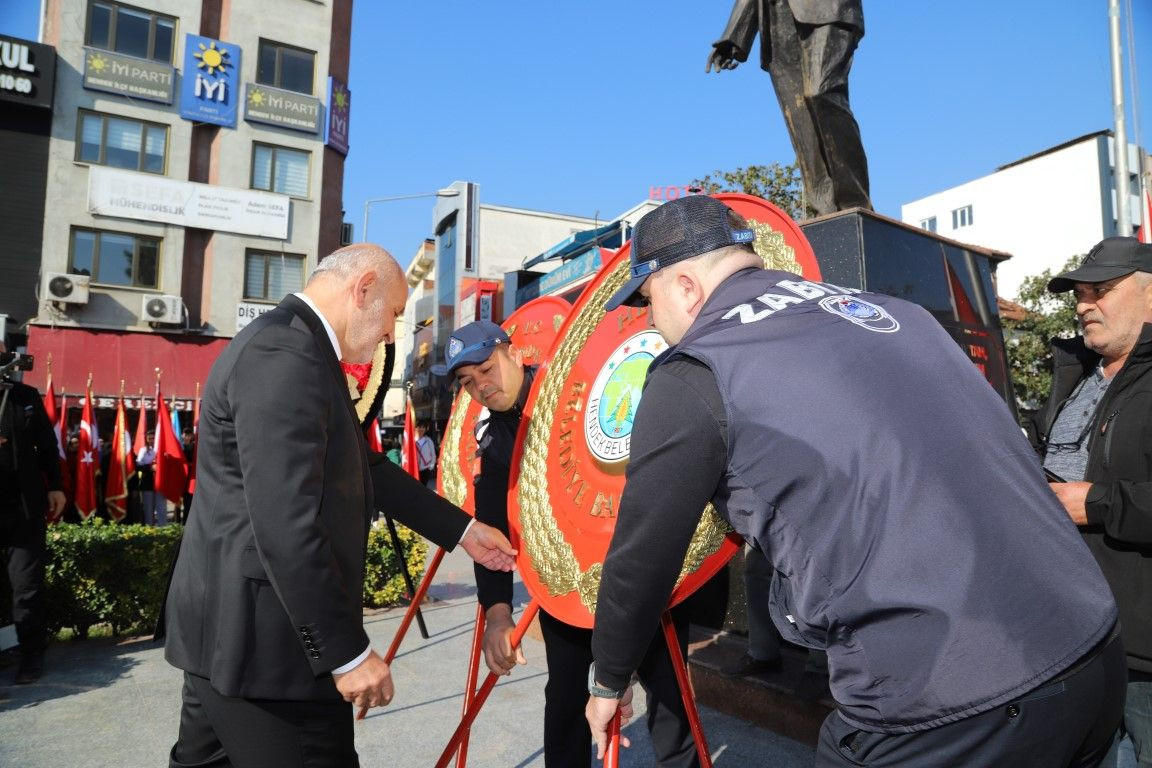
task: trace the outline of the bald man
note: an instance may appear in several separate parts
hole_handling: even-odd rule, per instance
[[[185,672],[179,737],[170,754],[170,766],[358,767],[354,744],[352,706],[364,709],[388,704],[394,695],[389,666],[371,648],[361,620],[366,540],[372,513],[381,506],[446,549],[460,543],[475,560],[494,568],[511,569],[514,552],[502,533],[476,522],[402,473],[369,463],[364,440],[339,362],[369,363],[378,344],[392,342],[396,317],[402,313],[408,296],[403,271],[386,251],[366,243],[340,249],[321,261],[301,293],[291,295],[240,332],[216,362],[207,380],[201,409],[196,508],[188,521],[168,592],[162,626],[167,660]]]

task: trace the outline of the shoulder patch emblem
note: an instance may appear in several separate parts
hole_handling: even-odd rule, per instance
[[[834,315],[838,315],[861,327],[874,332],[890,333],[899,330],[899,323],[882,307],[857,297],[846,295],[831,295],[820,300],[819,305],[822,309]]]

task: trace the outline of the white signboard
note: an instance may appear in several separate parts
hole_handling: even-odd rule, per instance
[[[280,239],[288,239],[290,197],[283,195],[174,180],[149,174],[92,166],[89,172],[88,212],[99,215],[167,223],[190,227]]]
[[[237,333],[241,330],[253,320],[266,312],[275,308],[276,304],[265,304],[257,303],[241,302],[237,304],[236,323],[235,329]]]

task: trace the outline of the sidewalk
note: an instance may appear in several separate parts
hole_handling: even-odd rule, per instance
[[[35,685],[10,686],[13,667],[0,668],[0,765],[27,768],[54,768],[77,765],[112,768],[163,767],[177,732],[182,674],[164,662],[162,650],[146,639],[80,641],[54,644],[48,651],[45,676]],[[446,556],[429,594],[434,600],[422,610],[431,638],[423,640],[414,621],[392,666],[397,694],[390,707],[374,710],[356,729],[357,748],[363,768],[431,768],[459,723],[475,607],[471,561],[459,552]],[[472,727],[467,764],[476,768],[542,768],[543,691],[546,678],[543,644],[529,632],[523,644],[529,663],[499,681]],[[741,768],[764,765],[791,768],[811,766],[813,753],[810,747],[702,705],[702,725],[716,768]],[[652,756],[644,723],[642,696],[638,696],[637,715],[625,730],[634,745],[621,753],[621,768],[652,766]],[[364,617],[373,645],[381,654],[388,648],[404,614],[395,608]],[[517,600],[528,598],[517,581]]]

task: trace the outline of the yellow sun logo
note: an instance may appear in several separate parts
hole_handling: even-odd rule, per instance
[[[337,107],[342,110],[347,108],[349,99],[347,91],[341,90],[335,93],[334,100]]]
[[[88,65],[90,69],[97,73],[101,73],[107,68],[108,64],[106,60],[99,54],[92,53],[88,59]]]
[[[228,49],[217,48],[216,41],[211,41],[210,45],[206,46],[202,43],[198,43],[199,51],[193,54],[194,58],[199,59],[198,69],[206,69],[210,76],[224,72],[225,68],[232,64],[227,59],[229,53]]]
[[[248,93],[248,101],[251,106],[263,106],[265,99],[264,93],[260,89],[254,88]]]

